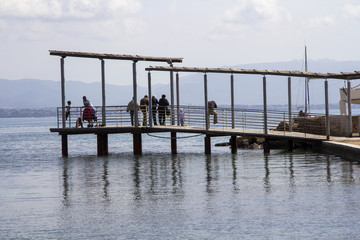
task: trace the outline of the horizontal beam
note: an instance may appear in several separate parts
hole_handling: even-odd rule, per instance
[[[91,58],[105,59],[120,60],[141,61],[166,62],[170,64],[171,63],[178,62],[182,62],[183,58],[155,57],[149,56],[129,55],[113,54],[97,53],[81,52],[61,51],[53,50],[49,50],[50,54],[50,55],[54,55],[64,57],[70,57]]]
[[[210,73],[218,73],[241,74],[248,74],[267,75],[271,75],[293,77],[305,77],[313,79],[350,79],[348,80],[356,79],[360,79],[360,72],[346,73],[343,72],[338,74],[332,73],[321,73],[311,72],[291,71],[269,70],[247,69],[220,68],[208,68],[186,67],[178,67],[156,66],[151,66],[145,69],[147,71],[164,71],[187,72]]]

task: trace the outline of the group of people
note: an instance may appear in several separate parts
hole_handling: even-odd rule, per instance
[[[151,102],[152,118],[154,125],[158,125],[157,122],[157,115],[158,113],[159,124],[161,125],[165,125],[166,119],[166,115],[167,117],[170,113],[169,108],[168,110],[169,103],[167,99],[165,94],[162,94],[162,98],[158,100],[155,95],[152,96],[150,100],[147,94],[140,100],[140,104],[136,103],[136,107],[133,99],[128,103],[127,110],[125,111],[130,112],[131,124],[133,127],[134,125],[134,118],[135,110],[140,109],[143,115],[143,126],[147,126],[147,114],[149,111],[149,104],[151,100]]]
[[[159,125],[166,125],[166,117],[171,114],[168,108],[169,102],[166,98],[166,94],[162,94],[162,97],[158,100],[154,94],[150,99],[146,94],[140,101],[140,105],[138,102],[134,103],[134,98],[128,103],[126,111],[130,113],[131,125],[134,126],[134,121],[135,111],[140,109],[143,115],[143,126],[147,126],[147,114],[149,111],[150,100],[151,102],[152,112],[152,118],[154,125],[158,125],[157,122],[157,116],[158,114]],[[93,122],[97,122],[96,110],[86,96],[83,96],[83,101],[84,109],[82,114],[82,118],[79,117],[76,122],[76,127],[83,127],[82,122],[88,121],[88,127],[93,127]],[[214,124],[218,123],[217,118],[217,114],[214,108],[217,108],[217,105],[215,101],[208,101],[208,114],[214,116]],[[185,112],[181,107],[179,110],[179,115],[180,125],[184,127]],[[66,121],[70,115],[71,101],[68,101],[67,103],[65,115]]]

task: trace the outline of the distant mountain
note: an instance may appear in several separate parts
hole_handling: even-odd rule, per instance
[[[37,108],[56,107],[61,105],[60,90],[60,81],[28,79],[16,80],[10,80],[0,79],[0,108]],[[263,101],[262,76],[252,75],[235,75],[235,103],[239,105],[261,105]],[[180,73],[180,103],[197,105],[204,104],[203,74],[190,74],[186,75]],[[66,81],[66,100],[71,100],[74,106],[78,106],[82,105],[82,96],[86,95],[94,105],[101,105],[101,83],[86,83],[78,81]],[[230,74],[208,74],[208,100],[214,100],[219,104],[230,105]],[[360,61],[309,60],[309,71],[326,73],[331,72],[337,73],[342,72],[352,72],[356,70],[360,70]],[[267,86],[268,88],[268,105],[274,105],[278,104],[283,105],[287,105],[287,77],[278,77],[268,76]],[[126,105],[132,97],[133,90],[131,85],[121,86],[108,84],[106,87],[106,105]],[[295,70],[304,71],[301,59],[287,62],[267,63],[249,64],[230,66],[225,67],[249,69],[288,70]],[[310,85],[311,104],[324,104],[324,80],[311,80]],[[294,105],[301,105],[303,101],[303,95],[304,79],[293,78],[292,85],[292,100]],[[330,102],[337,104],[339,97],[339,88],[344,86],[344,82],[340,80],[329,80],[329,90]],[[169,88],[169,84],[157,84],[152,87],[152,92],[159,97],[165,93],[170,101]],[[138,100],[147,93],[147,86],[138,86]],[[354,86],[360,82],[356,81],[352,85]]]

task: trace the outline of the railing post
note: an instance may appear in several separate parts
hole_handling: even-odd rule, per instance
[[[136,65],[137,61],[133,61],[133,92],[134,110],[134,122],[135,128],[138,128],[139,123],[138,121],[138,117],[137,100],[137,82],[136,69]]]
[[[234,109],[234,77],[232,73],[231,76],[231,125],[233,130],[235,128],[235,124]]]
[[[152,117],[153,119],[152,110],[152,99],[151,82],[151,74],[149,70],[148,75],[148,88],[149,104],[148,108],[149,110],[149,126],[151,127],[153,126]]]
[[[65,81],[64,66],[64,62],[65,56],[61,57],[60,66],[61,64],[61,91],[62,109],[62,128],[65,128],[66,126],[65,108]]]
[[[266,82],[266,76],[263,76],[263,96],[264,112],[264,134],[268,134],[267,123],[267,103]]]
[[[209,123],[208,106],[208,100],[207,83],[207,75],[205,71],[204,78],[204,89],[205,111],[205,126],[206,130],[209,130]]]
[[[106,105],[105,88],[105,63],[103,59],[99,59],[101,60],[101,71],[102,87],[102,125],[105,126],[106,126],[106,118],[105,109]]]
[[[288,115],[289,121],[288,119],[289,123],[289,132],[292,132],[292,104],[291,97],[292,99],[291,88],[291,77],[288,77],[288,111],[289,117]],[[284,124],[285,126],[285,121]]]
[[[329,106],[328,89],[328,79],[325,79],[325,102],[326,120],[325,118],[326,122],[326,139],[329,140],[330,140],[330,127],[329,110]]]

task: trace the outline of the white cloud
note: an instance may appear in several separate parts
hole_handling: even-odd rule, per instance
[[[283,21],[283,20],[290,21],[291,17],[288,11],[284,8],[278,5],[277,0],[242,0],[232,8],[226,11],[224,17],[225,22],[229,23],[249,25],[260,24],[275,23]]]
[[[344,6],[343,11],[344,16],[348,18],[354,18],[360,20],[360,5],[354,5],[348,4]]]
[[[322,17],[311,18],[304,22],[304,26],[310,28],[325,27],[334,26],[336,22],[335,18],[334,18],[330,16],[320,16]]]
[[[0,17],[25,18],[55,19],[71,18],[72,19],[89,19],[98,17],[105,18],[109,16],[131,14],[136,12],[141,8],[141,4],[139,0],[9,0],[0,0]]]

